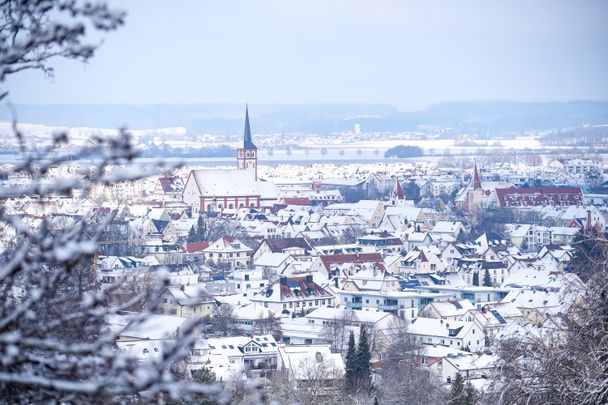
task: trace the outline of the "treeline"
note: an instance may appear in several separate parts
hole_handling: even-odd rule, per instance
[[[390,149],[385,152],[385,158],[397,157],[398,158],[403,158],[420,157],[424,155],[423,151],[420,147],[408,145],[399,145]]]
[[[571,130],[556,131],[543,135],[539,140],[542,145],[549,146],[584,146],[595,147],[608,144],[608,127],[594,127],[590,128],[582,128]]]

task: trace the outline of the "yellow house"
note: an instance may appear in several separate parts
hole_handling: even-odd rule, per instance
[[[198,291],[187,291],[187,289],[192,290],[190,286],[182,286],[180,287],[165,287],[161,293],[159,308],[158,312],[162,314],[188,318],[192,316],[201,317],[208,315],[212,315],[216,306],[215,300],[211,297]]]

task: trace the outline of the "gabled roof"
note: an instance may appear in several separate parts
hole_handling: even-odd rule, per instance
[[[377,265],[379,269],[383,271],[385,270],[383,258],[380,253],[361,253],[357,254],[346,254],[324,255],[320,255],[319,257],[328,274],[331,270],[331,266],[336,264],[341,265],[345,263],[361,263],[372,262]]]
[[[162,233],[168,224],[170,222],[166,221],[153,219],[152,221],[151,221],[159,233]]]
[[[243,145],[245,149],[256,149],[256,147],[253,143],[252,141],[251,132],[248,113],[248,106],[246,106],[246,115],[245,119],[244,136],[244,143]]]
[[[478,171],[477,165],[475,164],[474,168],[473,179],[472,184],[473,182],[473,188],[474,190],[478,190],[482,189],[482,187],[480,177]]]

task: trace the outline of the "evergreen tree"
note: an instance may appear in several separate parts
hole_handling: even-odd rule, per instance
[[[360,330],[360,334],[358,347],[356,355],[356,369],[357,381],[363,389],[370,386],[371,380],[371,369],[370,362],[371,358],[370,347],[365,326],[362,323]]]
[[[488,287],[492,286],[492,282],[490,274],[488,269],[485,269],[484,275],[483,278],[483,286],[487,286]]]
[[[566,271],[577,274],[585,282],[595,274],[601,271],[601,267],[604,266],[608,259],[605,247],[606,237],[601,231],[594,227],[585,231],[581,231],[577,234],[573,243],[574,251],[573,258],[567,263]]]
[[[475,286],[479,286],[479,276],[478,272],[475,272],[473,275],[473,285]]]
[[[470,381],[471,380],[467,381],[464,387],[464,401],[465,405],[476,405],[477,403],[477,392]]]
[[[199,241],[199,239],[197,233],[197,232],[194,226],[192,226],[188,234],[188,236],[187,241],[190,243]]]
[[[196,234],[198,239],[196,240],[200,241],[204,241],[206,237],[206,224],[202,215],[199,214],[198,220],[197,221]]]
[[[414,180],[411,180],[410,182],[406,184],[404,192],[408,200],[413,200],[417,203],[420,199],[421,194],[420,187],[416,184]]]
[[[463,379],[460,373],[457,373],[452,383],[449,396],[449,405],[466,405],[465,390]]]
[[[357,354],[355,346],[355,340],[353,331],[351,329],[350,333],[346,358],[345,373],[345,378],[348,390],[353,389],[356,384],[357,374]]]
[[[379,402],[377,397],[374,397],[374,401],[373,405],[379,405]]]

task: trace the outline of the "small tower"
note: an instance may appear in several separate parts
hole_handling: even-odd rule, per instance
[[[391,198],[390,196],[392,206],[403,206],[405,202],[405,195],[401,187],[400,183],[398,179],[395,179],[395,184],[391,193]]]
[[[476,163],[474,166],[473,181],[473,189],[476,190],[481,190],[482,188],[481,182],[479,174]]]
[[[482,205],[483,197],[484,193],[479,174],[478,169],[475,163],[474,170],[472,180],[469,187],[467,198],[467,211],[472,212],[479,211],[482,209]]]
[[[247,170],[251,171],[254,175],[255,180],[257,181],[257,147],[253,143],[251,139],[251,133],[248,114],[248,106],[246,106],[246,111],[244,133],[244,140],[243,147],[237,149],[237,169],[242,170]]]

